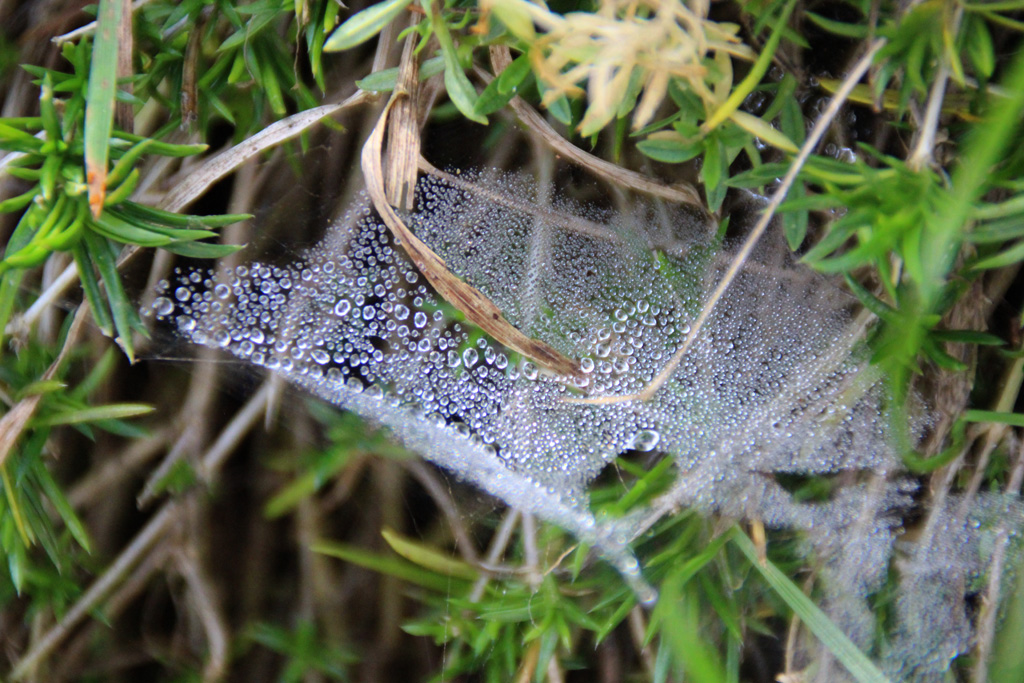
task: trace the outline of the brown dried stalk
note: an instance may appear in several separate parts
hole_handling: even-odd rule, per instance
[[[396,89],[407,95],[397,99],[394,105],[388,132],[388,155],[385,167],[385,187],[389,204],[410,212],[414,206],[415,190],[418,174],[417,164],[420,154],[420,128],[417,115],[418,87],[418,61],[413,50],[419,35],[413,32],[407,36],[403,50]]]
[[[442,259],[406,227],[386,198],[381,157],[384,137],[390,112],[397,100],[408,97],[407,93],[396,89],[363,148],[361,164],[368,193],[374,206],[387,226],[401,242],[412,262],[427,279],[438,294],[462,312],[468,319],[505,346],[529,358],[545,368],[562,375],[577,375],[579,371],[577,364],[544,342],[528,337],[506,320],[499,308],[482,293],[453,274]]]

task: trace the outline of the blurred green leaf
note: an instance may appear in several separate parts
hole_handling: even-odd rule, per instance
[[[466,76],[458,58],[455,45],[447,25],[442,17],[435,15],[431,12],[431,25],[440,46],[445,66],[444,81],[449,97],[458,110],[468,119],[481,124],[487,124],[487,118],[477,113],[475,109],[478,96],[475,89]]]
[[[972,409],[964,412],[963,416],[963,420],[967,422],[985,422],[1003,424],[1018,427],[1024,427],[1024,414]]]
[[[46,427],[76,424],[101,420],[127,418],[151,413],[155,407],[144,404],[110,404],[112,405],[96,406],[71,410],[35,419],[32,423],[34,427]]]
[[[337,558],[377,572],[398,578],[411,584],[442,593],[447,593],[452,590],[454,585],[460,583],[459,579],[426,571],[421,567],[406,561],[384,556],[352,545],[323,540],[313,543],[310,548],[314,552]]]
[[[398,71],[397,66],[372,73],[362,79],[355,81],[358,88],[369,92],[389,92],[394,90],[397,81]],[[445,67],[444,57],[433,57],[423,62],[419,69],[419,77],[422,81],[443,72]]]
[[[389,23],[394,19],[410,4],[411,0],[384,0],[356,13],[350,17],[332,33],[325,43],[323,49],[328,52],[346,50],[356,46],[374,37]]]
[[[690,160],[700,155],[703,150],[703,144],[699,141],[688,141],[674,133],[657,133],[650,135],[647,139],[637,143],[637,149],[652,159],[667,163],[682,163]]]
[[[470,581],[474,581],[480,577],[480,572],[475,568],[464,562],[456,560],[425,545],[404,537],[390,529],[384,529],[381,534],[390,547],[398,554],[404,558],[434,573]]]
[[[845,37],[855,39],[863,39],[867,37],[869,32],[868,26],[861,24],[854,24],[842,22],[827,18],[814,12],[807,11],[803,14],[815,24],[829,32]]]

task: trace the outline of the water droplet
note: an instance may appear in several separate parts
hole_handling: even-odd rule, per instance
[[[529,380],[537,380],[539,375],[539,371],[536,365],[528,361],[523,363],[522,369],[522,373],[525,378]]]
[[[174,305],[167,297],[159,297],[154,302],[153,308],[157,314],[162,317],[170,315],[174,309]]]
[[[660,440],[660,434],[657,430],[649,429],[645,429],[640,431],[634,436],[632,448],[637,451],[647,452],[652,450],[656,447]]]

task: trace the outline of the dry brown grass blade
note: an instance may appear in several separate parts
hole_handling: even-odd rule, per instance
[[[189,131],[199,118],[198,65],[202,47],[201,39],[204,32],[206,14],[201,15],[199,25],[190,35],[183,54],[182,74],[179,99],[181,115],[181,127]]]
[[[299,135],[308,128],[329,116],[372,99],[372,95],[360,90],[342,103],[321,106],[298,113],[276,122],[241,142],[207,160],[194,170],[159,203],[159,208],[168,211],[179,212],[200,196],[215,183],[233,172],[245,162],[266,150]]]
[[[786,197],[799,172],[829,127],[855,86],[870,66],[874,56],[885,43],[885,39],[877,39],[868,49],[845,79],[818,119],[758,222],[751,231],[720,281],[691,327],[690,331],[680,347],[663,369],[640,393],[617,396],[604,396],[565,400],[573,403],[610,404],[637,400],[647,401],[658,391],[675,371],[697,337],[722,297],[744,266],[760,238],[764,234],[776,211]]]
[[[25,426],[34,414],[41,398],[41,393],[21,400],[0,419],[0,466],[3,466],[24,430]]]
[[[133,73],[132,59],[134,46],[133,33],[133,10],[130,0],[121,0],[122,6],[120,20],[117,28],[118,36],[118,49],[116,75],[120,88],[129,95],[133,94],[133,86],[131,80]],[[132,102],[117,100],[115,106],[115,124],[123,130],[130,133],[134,132],[134,106]]]
[[[424,275],[439,295],[463,313],[469,321],[475,324],[505,346],[529,358],[545,368],[562,375],[577,375],[579,371],[576,363],[545,343],[526,336],[505,319],[500,309],[482,293],[453,274],[442,259],[405,226],[401,219],[386,199],[381,158],[384,136],[390,111],[395,102],[407,95],[395,91],[362,149],[361,164],[368,193],[374,206],[387,226],[399,240],[417,269]]]
[[[648,195],[697,207],[706,213],[706,208],[695,187],[682,183],[667,185],[599,158],[577,147],[563,137],[539,114],[525,101],[517,96],[510,101],[510,105],[522,122],[534,132],[558,154],[587,169],[595,175],[623,187]],[[509,48],[504,46],[491,46],[490,53],[492,68],[497,76],[512,62]],[[477,74],[487,82],[494,78],[482,71]]]
[[[418,62],[414,50],[418,34],[413,32],[406,38],[401,59],[396,91],[403,95],[395,99],[388,132],[387,159],[385,165],[385,185],[388,203],[408,211],[413,209],[418,172],[417,165],[420,154],[420,138],[417,112],[418,90]]]

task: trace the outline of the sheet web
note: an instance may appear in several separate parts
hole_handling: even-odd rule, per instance
[[[866,597],[885,581],[900,522],[897,510],[909,506],[912,487],[900,476],[880,379],[855,347],[849,300],[824,278],[792,263],[784,247],[765,246],[742,272],[668,382],[650,400],[588,405],[575,398],[637,393],[649,384],[672,357],[731,256],[682,215],[663,220],[643,206],[628,214],[598,214],[564,201],[542,209],[527,178],[505,176],[448,181],[430,177],[419,180],[417,209],[405,217],[409,227],[459,276],[491,299],[514,326],[580,364],[577,375],[555,375],[489,339],[436,296],[368,206],[359,206],[298,263],[285,267],[255,263],[216,275],[204,271],[178,272],[151,309],[196,344],[217,347],[278,374],[336,405],[386,426],[407,447],[511,504],[565,528],[600,550],[646,601],[655,598],[628,546],[652,515],[682,505],[805,531],[806,544],[823,561],[828,608],[855,643],[869,651],[876,633]],[[663,452],[675,459],[675,481],[669,492],[625,520],[596,519],[588,504],[587,485],[615,458],[630,450]],[[799,503],[776,481],[775,474],[819,475],[845,472],[868,473],[824,503]],[[888,667],[899,676],[905,650],[927,637],[902,626],[929,605],[921,577],[901,596]],[[964,619],[930,632],[937,655],[915,659],[919,671],[933,671],[968,646]],[[964,515],[950,521],[963,527],[966,540],[942,560],[975,577],[985,568],[971,554],[980,539]],[[1008,516],[1021,515],[1019,502],[1008,501]],[[930,547],[913,551],[937,557]]]

